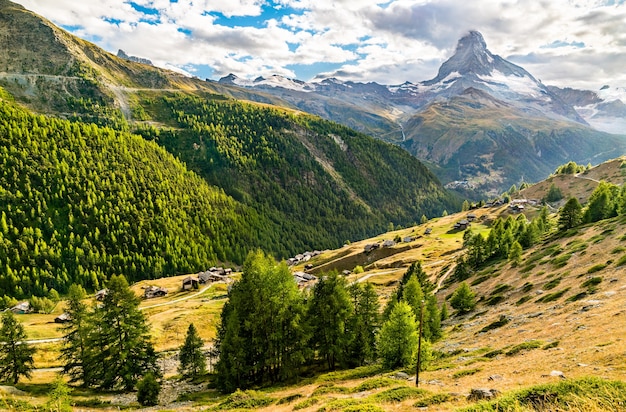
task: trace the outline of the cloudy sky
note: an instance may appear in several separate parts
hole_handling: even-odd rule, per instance
[[[596,90],[605,84],[626,87],[626,0],[475,0],[471,1],[445,0],[92,0],[13,0],[49,19],[61,27],[114,53],[121,48],[128,54],[151,59],[157,66],[174,65],[202,78],[218,79],[231,72],[246,78],[276,74],[303,80],[332,76],[347,80],[397,84],[407,81],[416,82],[433,78],[440,64],[452,54],[459,38],[472,29],[482,33],[491,51],[525,68],[546,84]]]

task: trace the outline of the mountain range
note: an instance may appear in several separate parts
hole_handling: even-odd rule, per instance
[[[417,83],[406,82],[399,85],[384,85],[373,83],[342,82],[336,79],[324,79],[308,83],[276,76],[248,81],[231,74],[219,80],[220,84],[236,85],[272,94],[300,109],[344,124],[379,138],[399,145],[430,165],[443,182],[467,181],[482,192],[498,192],[524,180],[537,181],[547,176],[558,165],[573,159],[580,163],[595,163],[621,155],[626,147],[626,138],[608,133],[622,130],[626,105],[619,99],[626,96],[625,90],[607,87],[597,93],[546,86],[526,70],[489,51],[482,35],[476,31],[472,31],[459,40],[454,54],[442,64],[435,78]]]
[[[382,232],[386,228],[406,225],[461,208],[461,199],[446,191],[425,165],[402,149],[328,121],[286,108],[240,101],[251,94],[237,87],[222,86],[116,56],[59,28],[47,20],[10,1],[0,0],[0,127],[5,131],[0,138],[0,215],[2,219],[0,257],[12,256],[0,268],[0,295],[19,297],[44,294],[52,287],[62,294],[72,282],[95,288],[112,273],[123,273],[130,281],[196,271],[219,263],[241,265],[248,251],[259,248],[281,259],[309,250],[326,249]],[[275,96],[258,94],[267,103],[281,103]]]

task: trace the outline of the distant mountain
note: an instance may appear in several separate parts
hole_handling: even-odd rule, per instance
[[[436,78],[418,83],[405,82],[399,85],[382,85],[375,83],[342,82],[336,79],[317,80],[309,83],[277,77],[249,82],[231,75],[219,81],[273,94],[301,109],[350,126],[379,138],[399,145],[430,165],[443,182],[467,181],[480,192],[497,193],[524,179],[534,181],[544,178],[559,165],[570,160],[582,163],[595,163],[619,156],[626,150],[626,137],[607,134],[589,127],[600,125],[607,113],[611,113],[612,119],[619,118],[622,107],[620,102],[597,98],[586,111],[558,89],[546,86],[524,69],[490,52],[480,32],[472,31],[459,40],[454,54],[442,64]]]
[[[565,88],[549,87],[550,90],[564,101],[573,106],[590,125],[596,129],[610,133],[622,134],[626,134],[626,87],[612,87],[605,85],[599,91],[580,90]]]
[[[460,200],[446,191],[438,180],[423,164],[402,149],[328,121],[301,112],[268,104],[290,105],[270,94],[228,85],[212,83],[114,56],[56,27],[52,23],[7,0],[0,0],[0,29],[3,35],[0,45],[0,100],[28,107],[34,120],[23,127],[17,124],[9,139],[0,142],[0,149],[12,154],[15,136],[25,136],[44,114],[69,120],[48,132],[78,139],[78,143],[62,150],[65,163],[35,157],[24,167],[7,166],[8,178],[38,190],[49,182],[31,176],[36,167],[66,175],[81,167],[99,171],[80,174],[82,179],[100,179],[132,183],[133,193],[128,202],[131,213],[120,207],[118,214],[134,224],[162,228],[168,232],[178,233],[163,223],[164,216],[171,213],[180,215],[176,221],[188,228],[190,237],[180,237],[192,252],[192,264],[178,255],[154,272],[151,265],[139,273],[129,265],[115,265],[117,273],[132,273],[132,278],[169,275],[211,264],[216,258],[240,264],[249,250],[259,247],[281,259],[304,251],[340,246],[345,242],[376,234],[392,225],[406,225],[419,221],[423,214],[430,218],[460,208]],[[54,218],[55,210],[46,199],[25,211],[20,222],[42,230],[46,226],[76,237],[79,233],[66,226],[67,217]],[[64,196],[60,202],[74,202],[82,214],[73,213],[74,227],[91,227],[93,221],[82,219],[83,212],[117,202],[120,192],[105,188],[87,196]],[[80,136],[89,136],[93,133],[106,136],[108,145],[119,132],[119,154],[124,160],[114,172],[98,157],[90,153],[98,148],[82,146]],[[211,191],[220,194],[198,200],[195,194],[179,193],[155,204],[159,190],[170,190],[170,184],[193,185],[179,176],[193,174],[199,195]],[[159,145],[185,163],[180,174],[163,177],[170,158],[147,151],[136,139],[136,135]],[[222,220],[206,228],[204,213],[195,211],[195,203],[209,214],[225,209]],[[141,254],[145,251],[125,237],[124,255]],[[141,233],[142,241],[150,243],[150,253],[168,245]],[[134,162],[146,163],[155,173],[138,177]],[[18,187],[9,194],[18,200],[25,189]],[[0,202],[0,212],[11,215],[7,202]],[[235,100],[253,98],[266,104],[245,103]],[[0,198],[9,186],[0,181]],[[133,211],[138,204],[146,209],[145,213]],[[13,120],[5,115],[0,121],[10,124]],[[30,143],[39,148],[40,142],[32,137]],[[241,219],[230,218],[231,212],[242,215]],[[41,223],[33,215],[42,212]],[[140,180],[151,178],[150,185]],[[141,196],[142,202],[131,200]]]

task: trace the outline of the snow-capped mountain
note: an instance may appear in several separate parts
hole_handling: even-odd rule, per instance
[[[609,133],[622,134],[626,134],[626,88],[622,87],[613,87],[606,85],[597,91],[579,90],[568,88],[562,89],[550,86],[550,90],[556,94],[563,100],[574,107],[577,112],[593,127],[598,130],[604,131]]]
[[[607,87],[595,93],[548,87],[523,68],[489,51],[482,34],[472,30],[458,41],[454,54],[442,64],[435,78],[415,83],[408,82],[398,85],[384,85],[376,83],[343,82],[335,78],[317,80],[307,83],[279,76],[247,80],[231,75],[221,78],[220,83],[255,89],[271,94],[297,108],[343,124],[401,146],[417,157],[438,166],[437,173],[442,181],[469,180],[483,191],[507,189],[522,178],[533,181],[543,179],[558,166],[571,160],[584,164],[597,162],[622,155],[626,152],[626,137],[603,133],[599,130],[620,132],[619,118],[626,126],[626,107],[620,99],[626,94],[624,89]]]

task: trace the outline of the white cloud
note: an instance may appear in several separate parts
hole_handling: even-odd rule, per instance
[[[559,0],[535,2],[522,2],[515,0],[483,0],[460,2],[456,0],[387,0],[383,1],[341,0],[215,0],[134,0],[134,4],[158,11],[158,15],[142,13],[131,6],[129,0],[76,1],[72,0],[16,0],[26,7],[66,27],[79,27],[73,32],[94,41],[113,53],[120,47],[131,54],[151,59],[156,63],[170,62],[179,66],[209,65],[217,76],[232,72],[248,78],[275,73],[296,77],[298,65],[331,64],[342,66],[331,72],[346,79],[395,83],[433,78],[439,65],[453,53],[457,40],[470,29],[482,31],[490,51],[521,65],[546,84],[591,88],[607,84],[626,86],[626,73],[623,69],[626,63],[626,6],[621,2],[593,0]],[[264,20],[266,8],[274,8],[270,20]]]

